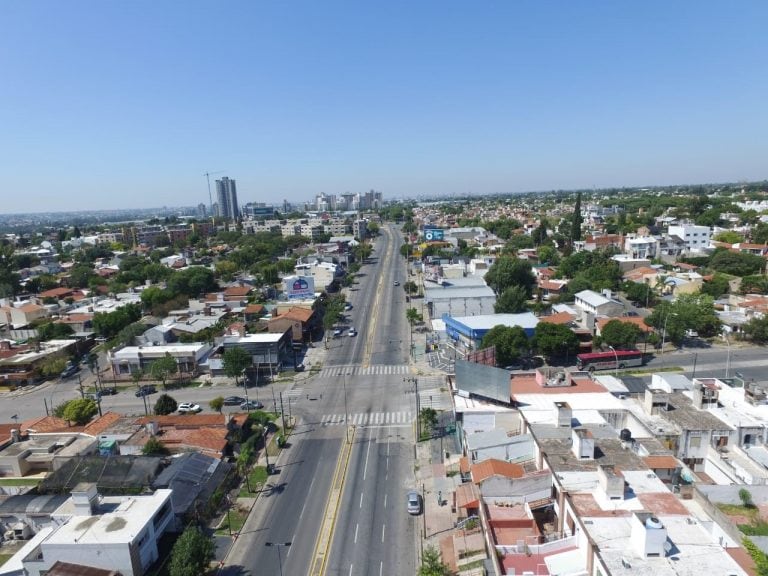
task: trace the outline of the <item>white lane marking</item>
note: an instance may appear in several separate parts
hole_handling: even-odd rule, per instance
[[[350,564],[349,576],[352,576],[353,572],[353,564]]]
[[[379,576],[382,576],[383,572],[383,561],[381,561],[380,564],[380,569]]]
[[[384,499],[384,506],[386,509],[387,505],[387,494],[385,494]]]
[[[358,538],[359,523],[357,524],[356,525],[354,540],[354,542],[356,545]]]
[[[386,525],[384,523],[382,526],[382,533],[381,540],[382,544],[384,542],[385,530]]]
[[[309,500],[309,498],[307,498],[302,508],[299,519],[301,519],[303,516],[307,504]],[[314,476],[313,479],[308,490],[307,495],[311,494],[312,488],[314,484],[315,480]]]
[[[363,500],[364,493],[361,492],[359,507],[362,508]]]
[[[369,438],[368,445],[366,452],[366,458],[365,463],[363,480],[365,481],[366,480],[367,470],[369,459],[369,457],[371,442]]]

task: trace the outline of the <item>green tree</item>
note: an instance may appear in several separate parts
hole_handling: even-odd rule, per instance
[[[571,242],[581,241],[581,227],[583,220],[581,213],[581,192],[578,192],[574,207],[574,212],[571,221],[570,231],[571,233]]]
[[[243,347],[235,346],[225,350],[223,357],[223,364],[224,372],[227,377],[235,379],[235,384],[239,386],[239,379],[243,374],[247,368],[253,365],[253,359]]]
[[[681,343],[687,330],[694,330],[702,336],[707,337],[719,334],[722,324],[715,312],[713,298],[705,294],[682,294],[672,303],[664,301],[658,304],[650,315],[645,318],[645,323],[663,333],[666,327],[666,341],[670,341],[677,345]]]
[[[406,281],[403,285],[403,289],[405,290],[406,294],[411,295],[415,294],[418,290],[418,287],[416,283],[412,281]]]
[[[566,326],[558,324],[554,324],[546,322],[539,322],[535,330],[534,341],[536,347],[540,353],[547,357],[566,356],[573,355],[578,352],[579,344],[578,338],[572,330]]]
[[[431,432],[437,425],[438,421],[437,414],[436,410],[430,407],[426,407],[421,409],[420,413],[421,419],[420,417],[421,424],[423,431]]]
[[[158,398],[154,406],[153,411],[155,415],[166,415],[174,413],[177,410],[178,406],[177,402],[174,398],[167,394],[161,394]]]
[[[733,252],[726,250],[717,250],[710,260],[709,266],[716,271],[740,277],[758,274],[765,266],[765,260],[760,256],[745,253]]]
[[[644,307],[651,307],[655,306],[657,298],[653,289],[648,284],[629,281],[623,284],[622,288],[627,299]]]
[[[98,412],[98,408],[96,404],[93,400],[82,398],[67,401],[61,412],[61,417],[69,422],[79,425],[83,425],[89,422],[94,415]]]
[[[430,546],[425,549],[422,558],[422,562],[418,571],[418,576],[454,576],[454,572],[450,570],[449,566],[441,561],[439,553],[435,548]]]
[[[514,326],[510,327],[502,325],[497,325],[490,329],[484,336],[481,342],[482,349],[495,345],[496,365],[503,367],[515,363],[523,355],[529,352],[531,348],[531,344],[523,328],[519,326]]]
[[[175,359],[168,352],[162,357],[157,359],[150,364],[149,368],[149,372],[153,379],[161,381],[164,391],[166,388],[167,379],[178,371],[178,365]]]
[[[411,307],[406,309],[406,318],[411,327],[419,322],[423,321],[423,318],[416,308]]]
[[[199,576],[206,573],[214,556],[214,546],[212,540],[206,536],[196,527],[188,527],[177,540],[172,549],[169,570],[169,576]]]
[[[66,368],[67,360],[63,357],[50,357],[39,364],[39,370],[41,375],[46,378],[49,378],[57,376]]]
[[[745,508],[753,508],[754,506],[752,496],[750,491],[745,488],[741,488],[738,492],[739,499],[741,500],[742,504]]]
[[[525,291],[527,297],[530,297],[536,282],[530,263],[517,258],[506,256],[498,259],[489,269],[484,278],[487,284],[493,289],[496,294],[501,294],[508,288],[514,286],[521,286]]]
[[[636,324],[628,322],[624,322],[618,319],[607,322],[601,330],[601,336],[602,340],[607,346],[611,346],[617,349],[633,349],[642,335],[642,331]]]
[[[716,299],[725,294],[729,293],[730,289],[729,277],[719,273],[716,273],[712,279],[704,283],[701,290],[703,294],[707,294]]]
[[[154,436],[151,436],[144,445],[142,449],[142,454],[146,456],[163,456],[169,454],[169,450],[167,448],[159,439]]]
[[[731,230],[727,230],[719,233],[714,236],[714,240],[720,242],[731,244],[739,243],[744,241],[743,236],[737,232]]]
[[[750,319],[742,328],[745,337],[754,343],[761,344],[768,343],[768,316],[764,316],[759,318],[757,317]]]
[[[224,405],[224,398],[221,396],[219,396],[214,398],[209,401],[209,407],[214,411],[221,413]]]
[[[550,266],[556,266],[560,263],[560,258],[559,254],[557,250],[554,246],[548,245],[543,245],[538,248],[537,253],[538,259],[541,264],[546,264]]]
[[[764,294],[768,293],[768,278],[761,275],[751,275],[743,278],[741,284],[740,289],[743,294]]]
[[[504,313],[509,313],[514,314],[524,312],[528,310],[528,300],[529,296],[523,286],[515,285],[505,289],[503,293],[498,297],[493,309],[497,314]]]

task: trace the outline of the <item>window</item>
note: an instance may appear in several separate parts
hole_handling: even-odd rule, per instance
[[[692,448],[699,448],[701,445],[701,437],[691,437],[689,443],[689,447]]]

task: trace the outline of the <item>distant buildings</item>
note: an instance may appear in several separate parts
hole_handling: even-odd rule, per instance
[[[224,176],[221,180],[216,180],[216,184],[218,211],[217,215],[222,218],[229,220],[234,220],[239,218],[239,211],[236,188],[236,182]]]

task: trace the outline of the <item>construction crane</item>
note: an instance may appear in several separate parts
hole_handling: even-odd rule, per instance
[[[207,180],[207,185],[209,197],[209,210],[212,216],[212,197],[210,183],[210,175],[214,175],[221,174],[227,171],[223,170],[213,172],[206,172],[203,174]]]

